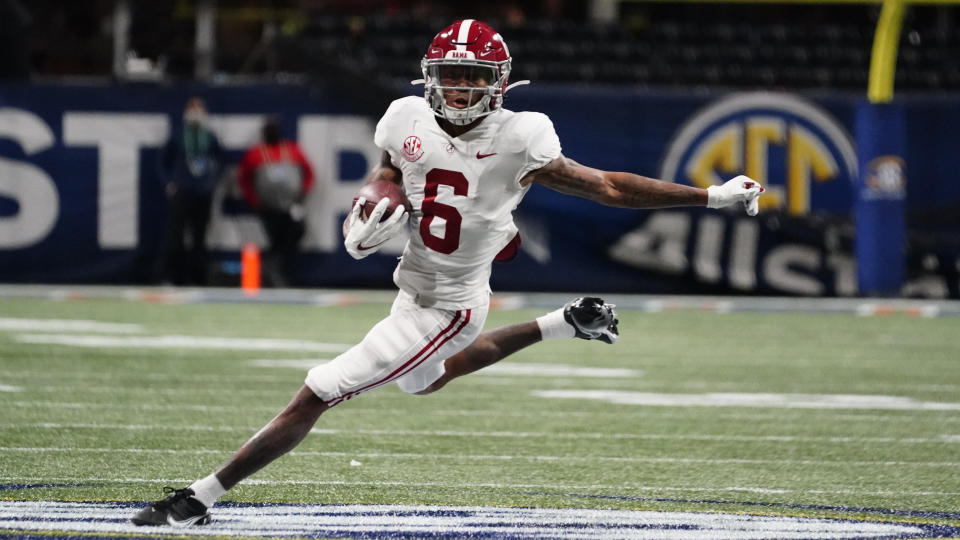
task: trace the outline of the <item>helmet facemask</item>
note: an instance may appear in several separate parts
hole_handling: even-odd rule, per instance
[[[493,62],[470,59],[426,59],[422,61],[425,89],[425,96],[435,115],[459,126],[470,124],[476,120],[490,114],[500,107],[510,70],[510,61]],[[448,97],[458,103],[460,107],[448,104]]]

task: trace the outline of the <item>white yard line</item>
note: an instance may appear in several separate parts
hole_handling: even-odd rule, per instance
[[[182,396],[186,399],[201,396],[215,394],[209,384],[190,385],[187,379],[179,381],[136,381],[118,381],[110,385],[49,385],[25,387],[25,392],[40,392],[62,396],[73,394],[81,394],[88,397],[92,394],[102,394],[113,400],[115,396],[134,394],[137,400],[148,399],[147,396]],[[239,396],[259,398],[263,401],[279,397],[288,401],[302,384],[303,377],[294,377],[283,381],[262,381],[269,384],[251,384],[238,388],[231,388],[228,393],[231,398]],[[374,390],[378,400],[394,400],[407,403],[420,398],[401,392],[395,385],[388,385]],[[494,391],[488,391],[472,388],[467,391],[470,398],[479,401],[502,399],[502,394]],[[531,386],[518,381],[512,382],[525,390]],[[626,381],[604,380],[612,384],[630,384]],[[448,390],[447,395],[453,395]]]
[[[303,340],[278,339],[231,338],[221,337],[174,335],[146,336],[128,337],[60,334],[14,334],[13,339],[20,343],[62,345],[82,347],[109,348],[157,348],[190,349],[241,350],[274,350],[324,352],[341,352],[347,350],[352,344],[328,343]]]
[[[10,385],[0,384],[0,392],[20,392],[22,391],[22,387]]]
[[[939,383],[924,384],[893,383],[847,384],[843,385],[844,391],[868,394],[881,392],[896,393],[914,392],[921,393],[941,392],[946,393],[960,393],[960,384]],[[40,370],[21,369],[23,370],[0,369],[0,378],[30,379],[37,378],[49,381],[87,379],[99,381],[117,378],[110,374],[97,373],[86,370],[57,369],[56,373]],[[248,374],[225,373],[219,374],[200,374],[190,377],[191,382],[246,381],[256,382],[265,380],[282,382],[291,380],[292,371],[283,370],[286,376],[264,370],[260,373],[252,372]],[[685,381],[671,381],[670,386],[676,386],[681,391],[718,391],[723,390],[736,391],[745,389],[745,384],[736,382],[687,380]],[[476,375],[490,375],[480,380],[475,375],[461,380],[457,384],[495,385],[508,384],[530,385],[530,379],[511,379],[495,369],[500,363],[476,372]],[[276,360],[306,370],[328,359],[298,359]],[[659,389],[664,386],[664,381],[634,378],[624,383],[639,388],[649,387]],[[632,369],[637,378],[643,374],[642,369]],[[597,368],[615,370],[622,369],[626,372],[629,368]],[[551,364],[513,364],[518,366]],[[562,376],[547,374],[545,378]]]
[[[293,386],[283,386],[275,388],[265,387],[257,388],[253,386],[243,389],[235,389],[231,388],[227,391],[215,390],[216,387],[205,386],[201,387],[159,388],[149,386],[150,382],[145,380],[141,382],[147,386],[134,385],[129,383],[119,386],[58,386],[50,385],[32,388],[28,391],[50,393],[60,395],[67,393],[96,394],[105,394],[109,396],[115,396],[123,394],[134,394],[142,398],[149,395],[164,396],[202,396],[224,392],[228,393],[231,397],[246,396],[260,397],[278,395],[290,398],[299,387]]]
[[[39,383],[44,382],[66,382],[89,381],[102,383],[109,382],[119,385],[134,385],[146,392],[160,384],[176,385],[181,387],[185,385],[187,381],[181,380],[174,380],[168,381],[151,379],[148,387],[141,375],[134,371],[123,371],[107,373],[95,372],[66,372],[58,369],[56,373],[44,372],[29,372],[25,371],[13,372],[0,370],[0,379]],[[284,375],[265,372],[258,374],[251,373],[243,374],[233,373],[211,374],[194,374],[189,377],[189,383],[193,383],[198,386],[213,383],[245,383],[249,385],[256,385],[264,382],[281,383],[297,382],[298,375],[291,371],[283,371]],[[83,387],[97,387],[85,383]],[[304,378],[306,370],[299,376]],[[64,385],[64,389],[71,385]]]
[[[104,322],[91,320],[63,319],[44,319],[22,318],[0,317],[0,331],[82,332],[103,333],[131,334],[143,332],[143,328],[140,324]]]
[[[661,393],[606,390],[535,390],[530,393],[538,397],[557,399],[577,399],[601,401],[622,405],[681,407],[747,407],[770,408],[835,409],[926,410],[949,411],[960,411],[960,403],[920,401],[912,398],[896,396],[844,394],[793,394],[771,393],[718,392],[706,393]]]
[[[414,482],[392,481],[355,481],[312,479],[314,480],[282,480],[248,479],[243,481],[241,485],[286,486],[293,485],[316,486],[359,486],[396,487],[417,489],[430,488],[468,489],[536,489],[575,490],[606,490],[652,492],[738,492],[784,494],[809,494],[896,496],[925,496],[936,497],[960,495],[960,492],[880,490],[876,491],[856,490],[816,490],[786,489],[740,486],[703,487],[651,486],[622,484],[566,484],[524,483]],[[92,476],[74,477],[0,476],[0,481],[24,483],[64,483],[177,484],[194,482],[197,478],[98,477]]]
[[[642,392],[607,388],[590,390],[578,389],[536,390],[530,392],[532,396],[568,400],[579,399],[612,403],[620,405],[638,405],[647,409],[655,407],[680,408],[692,407],[733,408],[827,410],[831,411],[850,410],[905,411],[925,413],[929,415],[946,414],[945,421],[960,422],[960,417],[949,414],[960,409],[960,403],[930,402],[895,396],[824,394],[789,394],[732,392],[690,393],[672,393]],[[136,394],[141,399],[148,395],[193,397],[210,391],[208,384],[192,386],[179,381],[167,383],[176,386],[163,388],[163,380],[150,385],[125,381],[120,384],[106,385],[50,385],[23,388],[25,392],[104,394],[112,396],[120,394]],[[268,397],[277,395],[289,398],[299,386],[299,378],[260,381],[276,385],[261,384],[230,390],[230,396]],[[499,393],[478,389],[486,384],[499,387],[507,383],[529,389],[530,383],[520,379],[504,379],[475,377],[467,382],[475,387],[468,390],[469,397],[477,400],[502,398]],[[394,399],[406,402],[416,398],[401,392],[391,385],[375,392],[378,399]],[[604,379],[602,384],[635,386],[636,382],[626,379]],[[210,381],[218,382],[215,377]]]
[[[638,369],[592,367],[567,364],[500,362],[476,372],[477,375],[518,376],[529,376],[549,378],[560,377],[610,378],[636,378],[642,376],[643,371]],[[309,369],[319,364],[329,362],[329,359],[259,359],[247,361],[249,365],[257,367]]]
[[[619,463],[659,463],[733,465],[790,465],[896,467],[922,467],[945,468],[960,467],[960,462],[865,461],[815,460],[724,458],[625,457],[613,456],[574,456],[526,455],[446,454],[422,453],[304,451],[293,450],[290,455],[313,457],[380,459],[478,460],[489,461],[519,461],[573,463],[596,463],[600,462]],[[232,454],[233,450],[195,449],[112,448],[105,447],[93,448],[49,447],[18,447],[0,446],[0,453],[109,453],[191,455],[221,454],[226,455]]]
[[[35,408],[78,409],[100,409],[134,411],[168,411],[229,412],[237,412],[241,407],[235,406],[221,406],[197,404],[182,404],[138,403],[134,404],[122,403],[80,402],[56,402],[40,400],[29,400],[27,401],[16,401],[2,404],[5,406],[30,409]],[[241,409],[245,412],[277,413],[280,409],[276,406],[252,406],[244,405]]]
[[[449,409],[433,408],[415,411],[417,416],[443,416],[488,417],[492,414],[504,417],[531,418],[584,418],[614,416],[618,418],[677,418],[692,419],[689,412],[673,410],[661,407],[625,410],[617,409],[594,411],[533,410],[528,411],[477,409]],[[29,408],[82,409],[179,411],[232,412],[239,410],[235,404],[222,406],[179,402],[175,404],[155,403],[118,403],[36,400],[19,400],[2,404],[9,407]],[[719,409],[711,413],[725,420],[761,421],[770,420],[783,421],[806,420],[821,409],[779,409],[775,412],[744,413],[729,409]],[[929,421],[933,418],[930,414],[938,411],[905,412],[901,414],[890,414],[884,411],[864,411],[830,415],[830,420],[840,422],[913,422],[919,420]],[[407,409],[385,409],[381,407],[362,407],[352,403],[342,409],[344,414],[396,414],[408,416],[411,412]],[[278,407],[269,405],[245,405],[242,410],[250,412],[278,413]],[[939,423],[960,423],[960,416],[941,416],[935,419]],[[142,389],[144,395],[152,393],[152,389]]]
[[[689,433],[681,434],[625,433],[582,432],[481,431],[441,430],[336,429],[326,429],[314,428],[309,433],[325,435],[366,435],[389,436],[444,437],[575,439],[660,440],[741,441],[809,442],[832,443],[935,444],[960,442],[960,438],[950,433],[936,437],[912,438],[874,437],[826,437],[779,435],[725,435]],[[137,424],[80,423],[62,423],[41,422],[37,423],[0,423],[0,429],[20,429],[27,428],[50,429],[83,429],[102,430],[147,431],[248,432],[256,432],[256,427],[227,426]]]

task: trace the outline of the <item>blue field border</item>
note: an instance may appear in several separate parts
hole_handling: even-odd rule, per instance
[[[821,505],[800,505],[756,502],[640,497],[568,493],[562,495],[569,497],[650,502],[706,503],[799,509],[814,509],[844,511],[867,511],[915,517],[930,517],[929,513],[922,512]],[[404,538],[440,539],[454,539],[462,537],[448,531],[418,531],[414,533],[400,529],[396,531],[378,531],[374,533],[357,532],[347,533],[335,527],[327,529],[320,527],[310,533],[307,538],[395,539]],[[40,533],[25,531],[16,533],[0,532],[0,539],[25,539],[48,540],[77,539],[134,539],[178,536],[166,532],[159,534],[116,533],[118,534],[58,532]],[[891,536],[887,538],[918,539],[960,538],[960,527],[948,525],[910,522],[861,520],[849,518],[826,517],[810,518],[851,523],[865,523],[901,525],[907,524],[922,531],[920,535]],[[371,515],[411,516],[447,516],[470,517],[470,510],[453,509],[445,510],[442,506],[418,510],[390,510],[391,505],[378,505],[384,509]],[[259,502],[255,503],[226,501],[217,506],[232,508],[249,508],[286,506],[297,507],[317,506],[317,503],[289,503]],[[118,514],[141,507],[148,502],[124,501],[49,501],[97,504],[104,505],[117,509]],[[698,526],[652,524],[648,527],[626,526],[594,524],[611,529],[638,530],[699,530]],[[469,538],[531,538],[525,534],[518,535],[472,531]],[[338,515],[353,516],[351,512],[335,512],[324,512],[324,516]],[[490,527],[510,525],[510,521],[484,524]],[[351,504],[320,505],[329,508],[356,506]],[[937,517],[949,517],[957,514],[947,513],[932,513]],[[792,517],[771,514],[767,517]],[[116,521],[126,521],[126,518],[118,517]],[[528,495],[548,495],[534,492]],[[544,507],[526,507],[533,510]],[[547,532],[545,538],[551,538],[551,534]],[[50,519],[52,524],[59,520]],[[576,512],[576,508],[567,509]],[[854,540],[859,537],[849,537]]]
[[[658,295],[608,293],[596,294],[590,290],[576,293],[501,292],[493,296],[491,304],[492,309],[557,309],[576,295],[587,294],[601,296],[623,309],[650,312],[675,311],[690,311],[724,313],[800,313],[845,314],[865,316],[880,315],[899,315],[923,317],[960,317],[960,300],[885,298],[793,297]],[[363,304],[391,304],[396,294],[396,289],[365,290],[349,289],[264,289],[251,296],[238,288],[198,287],[145,287],[0,284],[0,299],[27,299],[68,300],[103,299],[179,304],[188,303],[251,303],[332,306]]]
[[[562,497],[648,502],[694,504],[706,504],[768,508],[784,508],[794,510],[817,510],[856,513],[868,513],[901,517],[947,519],[960,520],[960,512],[948,512],[877,508],[804,504],[746,501],[737,501],[702,499],[661,498],[650,497],[568,493],[563,493]],[[524,495],[544,496],[557,495],[544,492],[528,492]],[[955,528],[955,535],[960,529]]]
[[[611,496],[584,494],[563,494],[564,496],[618,500],[635,500],[649,502],[707,503],[756,506],[761,507],[780,507],[792,509],[824,510],[858,512],[872,512],[905,517],[960,518],[960,514],[941,512],[930,512],[903,510],[873,509],[852,507],[817,505],[801,505],[755,502],[742,502],[714,500],[693,500],[662,498],[649,498],[626,496]],[[890,538],[921,539],[960,538],[960,527],[949,525],[908,522],[909,525],[919,528],[924,532],[922,536],[903,536]],[[391,512],[391,515],[408,515],[412,517],[420,515],[441,516],[469,516],[470,511],[445,510],[441,509],[422,511]],[[281,503],[250,503],[224,502],[222,506],[244,507],[289,506],[310,506],[307,504]],[[696,527],[680,525],[674,526],[655,525],[649,530],[700,530]],[[824,517],[820,519],[853,523],[861,523],[865,521],[851,518]],[[471,538],[508,538],[501,535],[489,535],[472,533]],[[444,534],[432,535],[429,534],[415,538],[458,538]],[[401,533],[399,536],[374,536],[369,538],[410,538]],[[906,524],[894,520],[886,522],[882,521],[869,521],[873,523]],[[550,495],[546,493],[526,493],[530,495]],[[785,517],[777,514],[768,514],[769,517]],[[345,538],[368,538],[365,536],[351,536]],[[350,515],[346,514],[327,513],[327,515]],[[352,506],[345,504],[325,506]],[[853,537],[849,540],[857,540]]]

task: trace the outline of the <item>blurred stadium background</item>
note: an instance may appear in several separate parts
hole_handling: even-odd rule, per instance
[[[514,59],[513,79],[534,81],[509,93],[507,108],[548,113],[568,155],[585,164],[703,186],[746,172],[768,186],[759,215],[694,209],[635,211],[611,209],[534,187],[516,213],[525,243],[517,260],[494,267],[491,326],[526,320],[583,293],[600,293],[618,305],[624,337],[615,347],[584,341],[543,343],[426,398],[412,398],[391,386],[342,405],[294,452],[229,493],[206,534],[229,536],[385,537],[854,538],[960,538],[958,455],[960,268],[960,5],[951,1],[491,1],[469,4],[429,1],[0,0],[0,433],[0,537],[126,537],[143,535],[125,522],[133,509],[210,471],[285,404],[309,367],[340,352],[383,316],[392,298],[391,274],[404,239],[359,263],[340,245],[340,222],[378,151],[372,144],[374,125],[392,98],[418,93],[419,60],[434,33],[459,17],[486,20],[504,35]],[[286,135],[299,141],[318,173],[293,285],[247,297],[239,289],[243,244],[267,245],[263,229],[237,189],[234,167],[268,115],[281,117]],[[214,197],[207,287],[154,287],[166,214],[157,150],[176,132],[187,97],[201,95],[230,158]],[[272,507],[278,503],[404,507]],[[586,509],[652,512],[604,517]]]
[[[509,270],[493,273],[496,290],[584,290],[669,293],[960,298],[960,183],[954,181],[960,164],[955,142],[960,138],[960,7],[949,1],[879,3],[862,1],[722,2],[596,1],[486,2],[470,7],[471,17],[488,20],[505,36],[515,60],[512,80],[531,79],[535,85],[512,91],[508,108],[543,111],[552,117],[568,155],[583,163],[704,186],[745,171],[768,186],[759,220],[746,220],[734,213],[687,211],[635,212],[612,210],[534,188],[518,212],[526,249]],[[230,165],[257,139],[260,119],[279,114],[287,135],[300,140],[319,174],[295,285],[307,287],[390,287],[389,273],[401,243],[358,265],[340,247],[337,226],[375,153],[372,127],[391,99],[418,92],[419,59],[435,31],[462,14],[457,6],[443,2],[45,1],[0,1],[3,48],[0,90],[4,129],[0,142],[0,246],[4,260],[0,280],[15,283],[154,284],[166,213],[156,151],[177,128],[185,98],[198,94],[207,99],[213,127],[228,149]],[[232,166],[221,179],[207,242],[217,257],[209,272],[211,285],[237,284],[241,244],[267,241],[239,194]],[[885,35],[881,32],[884,9],[891,11]]]

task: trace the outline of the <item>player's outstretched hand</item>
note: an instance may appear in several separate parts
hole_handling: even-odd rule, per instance
[[[382,217],[390,203],[389,198],[385,197],[379,201],[366,220],[360,218],[360,213],[366,200],[361,196],[352,208],[344,227],[346,231],[345,246],[349,254],[354,258],[359,260],[375,252],[386,242],[405,226],[409,217],[403,205],[398,206],[390,216],[381,222]]]
[[[746,208],[747,214],[753,216],[757,215],[759,208],[758,201],[759,195],[765,190],[761,185],[746,175],[740,175],[720,185],[707,187],[708,197],[707,208],[723,208],[742,201]]]

